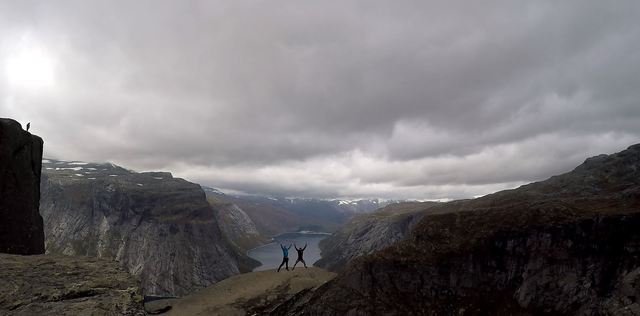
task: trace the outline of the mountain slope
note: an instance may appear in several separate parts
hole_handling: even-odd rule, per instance
[[[274,206],[269,203],[264,203],[264,197],[258,200],[242,197],[221,194],[216,197],[218,201],[235,205],[242,209],[254,222],[259,233],[264,236],[269,238],[276,235],[286,232],[299,230],[299,224],[302,220],[299,216],[285,209]]]
[[[44,160],[41,212],[44,217],[47,253],[93,256],[116,259],[133,275],[140,277],[145,294],[172,295],[183,295],[244,271],[248,271],[257,263],[236,250],[221,232],[212,209],[199,185],[158,172],[136,173],[111,164],[101,164]]]
[[[422,218],[431,207],[440,204],[436,202],[403,202],[389,205],[375,212],[356,216],[331,236],[321,241],[319,245],[322,257],[315,265],[332,271],[338,271],[346,266],[348,262],[357,257],[369,254],[387,247],[403,239]]]
[[[268,243],[270,239],[260,234],[255,223],[240,207],[233,203],[225,202],[219,198],[220,193],[210,188],[204,187],[203,188],[207,196],[207,200],[214,210],[216,215],[216,219],[223,233],[238,249],[244,253],[248,250],[261,245]]]
[[[355,260],[333,280],[313,293],[282,305],[275,314],[338,315],[400,314],[407,315],[479,315],[598,314],[637,315],[640,311],[640,229],[640,156],[640,145],[635,145],[620,153],[591,158],[571,172],[539,182],[472,200],[451,202],[432,208],[404,241],[378,252]]]

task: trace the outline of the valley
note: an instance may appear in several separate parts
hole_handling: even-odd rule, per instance
[[[15,183],[25,191],[40,192],[40,198],[23,203],[15,194],[0,202],[6,214],[8,205],[38,206],[44,225],[25,245],[18,248],[20,237],[8,245],[18,253],[32,248],[32,256],[0,255],[5,275],[12,287],[0,292],[0,312],[19,315],[94,311],[98,315],[118,313],[125,315],[161,314],[178,315],[348,315],[401,314],[405,315],[456,314],[468,315],[485,314],[598,314],[635,315],[640,312],[640,252],[640,143],[618,153],[592,157],[569,172],[541,181],[477,198],[447,202],[398,202],[382,204],[380,209],[362,208],[336,200],[292,199],[249,196],[233,196],[173,176],[167,172],[136,172],[113,164],[42,159],[37,145],[28,151],[10,148],[0,155],[5,174],[25,174],[29,181]],[[309,244],[304,256],[309,268],[297,267],[294,271],[273,271],[281,260],[280,243]],[[39,219],[28,212],[12,214],[17,222],[24,221],[30,229],[38,230]],[[11,122],[1,121],[3,131],[20,128]],[[26,142],[14,143],[15,148],[35,146],[27,136]],[[330,233],[304,231],[309,228],[334,228]],[[289,251],[290,265],[295,264],[296,254],[293,248]],[[18,236],[25,231],[14,229],[11,236]],[[42,163],[42,174],[32,171]]]
[[[173,176],[170,172],[135,172],[114,164],[49,159],[42,160],[41,204],[40,211],[44,219],[45,247],[47,254],[78,255],[116,260],[131,273],[141,278],[144,296],[182,296],[237,274],[257,269],[270,269],[281,262],[281,252],[275,241],[293,241],[291,232],[303,243],[310,244],[305,256],[309,267],[321,257],[317,244],[327,234],[311,235],[295,233],[306,228],[335,229],[355,215],[370,211],[377,205],[385,205],[393,202],[363,201],[347,202],[336,200],[291,199],[251,196],[230,196],[212,188],[201,186]]]
[[[0,0],[0,316],[502,316],[640,316],[640,44],[640,1],[442,1],[169,1],[34,1]]]

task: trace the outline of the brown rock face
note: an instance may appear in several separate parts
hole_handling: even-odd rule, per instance
[[[41,166],[43,147],[43,140],[39,137],[24,131],[19,123],[13,120],[0,118],[0,253],[6,253],[27,255],[44,253],[44,239],[43,220],[39,213]]]

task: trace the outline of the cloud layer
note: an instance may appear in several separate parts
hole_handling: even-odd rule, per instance
[[[372,197],[438,199],[471,197],[541,179],[569,170],[590,155],[619,151],[640,139],[640,23],[640,4],[634,1],[607,3],[600,1],[536,1],[525,4],[511,1],[487,1],[471,4],[466,1],[363,1],[281,2],[241,1],[132,1],[0,2],[0,115],[32,122],[34,132],[45,138],[47,155],[63,159],[111,161],[139,170],[164,169],[207,185],[246,192],[309,197]],[[9,70],[11,61],[27,52],[39,51],[52,61],[54,83],[44,86],[17,85]]]

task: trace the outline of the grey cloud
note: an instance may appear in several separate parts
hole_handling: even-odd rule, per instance
[[[0,2],[0,72],[5,73],[3,61],[26,33],[56,59],[56,86],[49,91],[15,91],[0,77],[0,115],[33,121],[34,131],[45,137],[48,154],[60,158],[116,162],[139,170],[171,169],[195,181],[235,190],[301,196],[401,196],[419,198],[467,197],[564,171],[592,154],[621,150],[640,136],[639,73],[640,5],[632,1],[605,3],[600,1],[470,2],[464,1],[324,1],[316,3],[286,1],[275,5],[266,1],[60,1]],[[270,167],[279,172],[257,176]],[[340,173],[316,174],[335,169]]]

